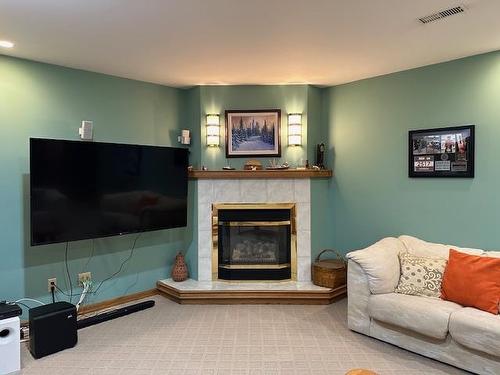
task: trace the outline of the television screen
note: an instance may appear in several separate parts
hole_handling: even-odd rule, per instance
[[[71,241],[186,226],[187,218],[187,181],[188,151],[185,149],[166,147],[30,138],[30,147],[31,245],[38,245]]]

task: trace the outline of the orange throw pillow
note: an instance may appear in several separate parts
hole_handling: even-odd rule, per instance
[[[500,290],[500,258],[495,258],[484,256],[469,255],[452,249],[450,249],[448,262],[443,275],[441,294],[441,298],[450,301],[460,304],[464,306],[473,307],[495,314],[499,314]]]

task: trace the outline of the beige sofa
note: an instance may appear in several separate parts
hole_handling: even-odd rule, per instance
[[[449,245],[429,243],[410,236],[402,236],[398,238],[386,238],[365,249],[348,253],[348,322],[349,328],[360,333],[379,339],[420,354],[479,374],[500,374],[500,315],[495,315],[472,308],[465,308],[455,303],[433,298],[407,295],[394,293],[400,277],[400,267],[398,254],[403,251],[422,256],[448,258],[448,253],[450,248],[476,255],[500,257],[500,252],[488,252]]]

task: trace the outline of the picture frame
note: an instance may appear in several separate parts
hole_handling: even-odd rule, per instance
[[[459,126],[413,130],[409,131],[408,146],[408,176],[412,178],[425,177],[474,178],[475,125],[463,125]]]
[[[225,124],[226,158],[249,157],[281,157],[281,109],[267,109],[265,110],[225,110]]]

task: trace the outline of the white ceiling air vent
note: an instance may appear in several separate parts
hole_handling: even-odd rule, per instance
[[[465,10],[462,6],[459,6],[441,11],[427,16],[419,18],[419,21],[425,24],[439,20],[453,15],[459,14],[464,12]]]

